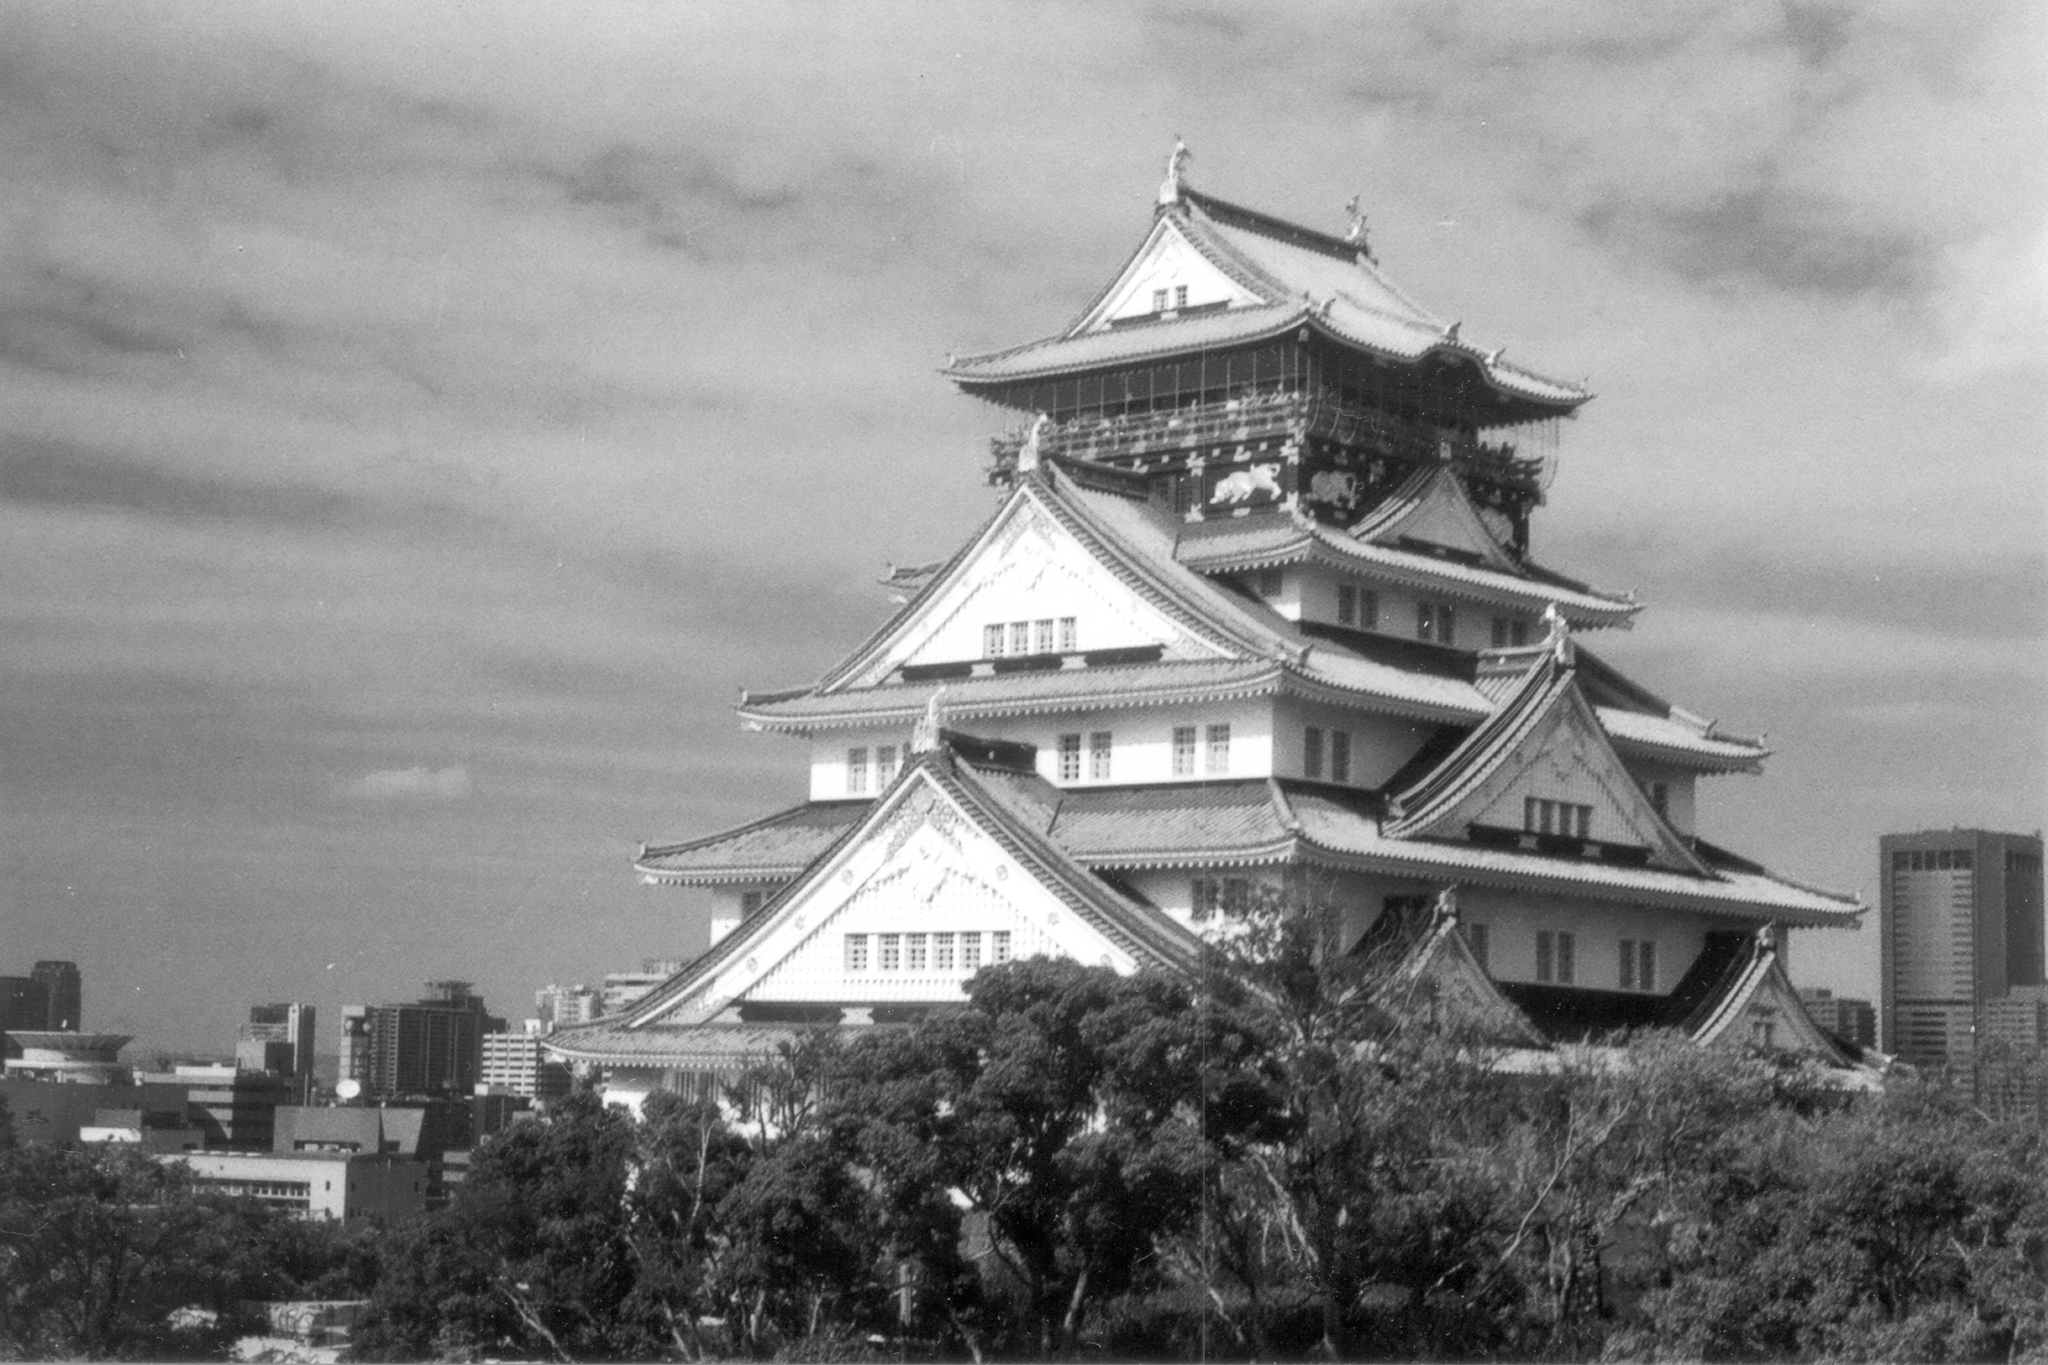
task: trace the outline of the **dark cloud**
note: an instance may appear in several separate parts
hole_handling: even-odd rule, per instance
[[[1847,210],[1820,197],[1786,189],[1770,180],[1724,191],[1699,204],[1662,205],[1632,200],[1620,191],[1612,191],[1577,212],[1577,225],[1600,246],[1627,255],[1646,257],[1694,283],[1713,286],[1761,285],[1793,293],[1841,297],[1869,295],[1916,300],[1930,288],[1937,264],[1936,246],[1913,231],[1856,226]]]

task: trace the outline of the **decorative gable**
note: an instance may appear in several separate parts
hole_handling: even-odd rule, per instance
[[[1540,849],[1546,836],[1567,849],[1571,844],[1631,846],[1646,850],[1649,864],[1663,869],[1711,875],[1651,803],[1618,756],[1570,668],[1556,656],[1570,651],[1569,641],[1559,640],[1495,714],[1426,778],[1398,798],[1402,813],[1386,827],[1396,837],[1470,837],[1473,829],[1535,838]]]
[[[1835,1066],[1854,1065],[1843,1045],[1813,1021],[1784,972],[1776,946],[1774,931],[1768,926],[1760,930],[1748,960],[1741,968],[1735,980],[1691,1023],[1693,1040],[1705,1046],[1751,1046],[1812,1057]]]
[[[1171,217],[1161,217],[1141,247],[1098,302],[1068,334],[1080,335],[1156,316],[1229,307],[1251,306],[1267,302],[1227,275],[1195,246]]]
[[[757,920],[736,929],[685,987],[633,1024],[702,1024],[743,1003],[801,1003],[852,1005],[957,1002],[965,997],[961,986],[982,966],[1010,958],[1057,955],[1130,973],[1142,965],[1136,952],[1081,915],[921,765],[838,848],[810,869]]]
[[[1352,531],[1356,536],[1371,543],[1398,548],[1407,540],[1476,557],[1486,567],[1519,575],[1522,570],[1491,531],[1456,475],[1446,466],[1425,471],[1393,495]]]
[[[992,657],[1158,647],[1166,660],[1206,660],[1231,657],[1217,642],[1196,635],[1125,582],[1021,487],[977,544],[912,603],[853,673],[833,684],[835,689],[878,686],[900,667],[958,663]],[[1001,630],[1000,648],[992,648],[996,629]]]

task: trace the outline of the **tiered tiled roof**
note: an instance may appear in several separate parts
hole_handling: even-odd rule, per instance
[[[1421,307],[1393,284],[1359,246],[1183,187],[1153,231],[1176,231],[1202,256],[1259,300],[1256,304],[1191,314],[1133,326],[1110,327],[1098,314],[1100,297],[1066,330],[1056,336],[998,352],[954,360],[943,372],[969,390],[1113,367],[1184,352],[1255,343],[1305,328],[1380,358],[1413,363],[1433,355],[1455,356],[1472,363],[1492,388],[1519,407],[1522,418],[1569,412],[1592,396],[1585,389],[1503,361],[1499,348],[1488,351],[1460,337],[1458,327]]]

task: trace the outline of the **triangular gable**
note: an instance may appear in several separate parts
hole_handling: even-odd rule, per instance
[[[1420,542],[1476,556],[1486,567],[1521,576],[1522,569],[1490,532],[1459,478],[1447,467],[1439,465],[1422,468],[1351,530],[1362,541],[1398,549],[1404,541]]]
[[[1758,932],[1751,954],[1728,978],[1725,989],[1703,1004],[1685,1024],[1693,1040],[1703,1046],[1751,1046],[1812,1057],[1835,1066],[1855,1065],[1841,1044],[1813,1021],[1784,972],[1771,926]]]
[[[938,572],[933,581],[856,653],[818,685],[820,693],[881,685],[895,669],[908,665],[960,663],[985,658],[984,632],[989,626],[1044,622],[1056,633],[1052,647],[1059,648],[1058,622],[1071,617],[1075,624],[1074,649],[1089,651],[1158,646],[1166,660],[1208,660],[1248,656],[1242,644],[1195,613],[1152,598],[1134,587],[1129,566],[1115,563],[1111,547],[1082,538],[1055,510],[1048,476],[1022,477],[1007,501],[976,540]],[[1035,637],[1029,652],[1042,652]]]
[[[1577,684],[1574,669],[1558,657],[1571,651],[1569,641],[1561,641],[1532,668],[1525,682],[1434,771],[1395,800],[1400,815],[1386,825],[1386,833],[1397,838],[1464,838],[1472,825],[1517,831],[1525,829],[1525,801],[1532,799],[1592,808],[1589,837],[1596,842],[1648,848],[1650,866],[1712,876],[1655,808],[1620,759],[1592,707]]]
[[[1454,891],[1440,893],[1428,927],[1376,994],[1375,1003],[1398,1019],[1424,1021],[1434,1027],[1469,1030],[1489,1042],[1519,1046],[1545,1046],[1544,1039],[1521,1011],[1503,996],[1484,967],[1475,959],[1461,931]]]
[[[1146,966],[1187,966],[1196,948],[1186,931],[1158,911],[1128,900],[1057,850],[1026,817],[948,752],[922,757],[846,836],[760,911],[629,1012],[627,1028],[706,1023],[743,1004],[944,1004],[965,999],[961,988],[978,967],[996,961],[999,933],[1009,957],[1059,956],[1130,972]],[[894,936],[894,961],[885,961],[884,935]],[[974,935],[974,961],[961,952],[967,935]],[[860,954],[849,953],[848,936],[862,936]],[[938,950],[939,935],[947,937],[947,961]],[[923,960],[911,961],[913,934]]]
[[[1193,243],[1173,216],[1160,216],[1142,244],[1111,283],[1067,333],[1071,337],[1158,315],[1163,311],[1155,305],[1162,290],[1167,312],[1253,306],[1272,302],[1229,275]]]

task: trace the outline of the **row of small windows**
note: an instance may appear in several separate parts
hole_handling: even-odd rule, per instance
[[[1228,774],[1230,766],[1231,727],[1227,722],[1204,727],[1182,726],[1172,728],[1171,771],[1174,777],[1198,776],[1198,757],[1206,756],[1205,773],[1212,776]]]
[[[1340,625],[1371,630],[1380,628],[1380,602],[1376,591],[1351,584],[1337,584],[1335,591],[1335,620]],[[1456,643],[1457,615],[1455,607],[1448,603],[1425,600],[1416,602],[1415,635],[1421,640],[1450,646]],[[1498,615],[1491,617],[1491,645],[1495,648],[1523,647],[1529,643],[1531,628],[1528,619]],[[1258,596],[1269,599],[1281,596],[1284,586],[1284,572],[1278,568],[1254,571],[1251,585]]]
[[[1338,783],[1350,782],[1352,735],[1345,731],[1325,731],[1322,727],[1310,726],[1304,728],[1302,769],[1305,777],[1318,780],[1324,777],[1326,746],[1327,750],[1329,780]]]
[[[1086,736],[1087,776],[1090,781],[1108,781],[1112,771],[1113,732],[1097,731]],[[1058,736],[1058,781],[1075,783],[1083,778],[1083,734],[1069,733]]]
[[[1576,935],[1568,931],[1539,930],[1536,936],[1535,978],[1542,983],[1566,985],[1576,984]],[[1658,988],[1658,952],[1655,940],[1621,939],[1619,947],[1617,985],[1620,990],[1632,992],[1655,992]],[[1464,921],[1460,926],[1467,946],[1476,962],[1483,968],[1489,967],[1489,927],[1482,922]]]
[[[1377,592],[1342,583],[1336,590],[1336,618],[1338,624],[1366,629],[1377,629],[1379,622],[1379,604]]]
[[[1247,878],[1234,877],[1230,878],[1198,877],[1192,881],[1190,901],[1191,918],[1196,921],[1205,921],[1220,913],[1229,914],[1242,914],[1250,908],[1252,882]]]
[[[1524,619],[1493,616],[1491,623],[1491,643],[1494,648],[1520,647],[1528,644],[1529,623]]]
[[[869,762],[869,748],[862,746],[848,748],[846,756],[846,790],[849,795],[860,795],[885,789],[898,773],[903,750],[893,744],[874,747],[874,761],[872,771]],[[873,784],[871,789],[870,782],[871,771]]]
[[[1535,974],[1538,982],[1565,985],[1576,984],[1576,936],[1570,932],[1539,930],[1536,937],[1536,953]]]
[[[1893,871],[1950,870],[1973,870],[1973,850],[1966,849],[1924,850],[1896,850],[1893,855]]]
[[[846,934],[844,940],[844,966],[849,973],[873,970],[884,973],[937,971],[973,973],[984,964],[984,938],[988,939],[986,961],[992,965],[1011,961],[1012,939],[1010,931],[993,931],[986,934],[979,932]]]
[[[1562,835],[1585,839],[1590,837],[1592,806],[1527,796],[1524,803],[1524,830],[1529,833]]]
[[[1188,300],[1188,285],[1176,285],[1171,287],[1171,292],[1166,288],[1157,288],[1152,291],[1152,312],[1163,313],[1170,307],[1176,310],[1186,308]]]
[[[1070,616],[987,624],[983,630],[983,656],[989,658],[1072,652],[1078,648],[1077,618]]]

